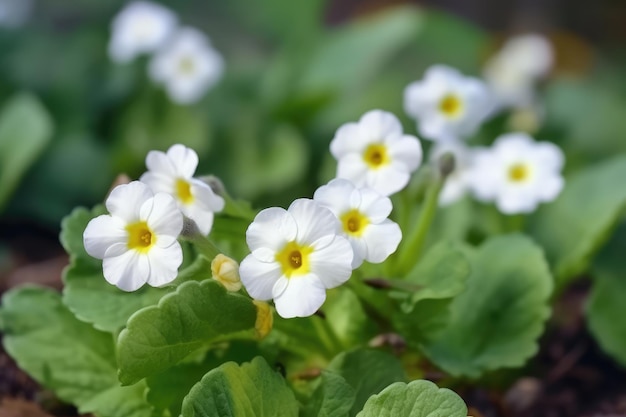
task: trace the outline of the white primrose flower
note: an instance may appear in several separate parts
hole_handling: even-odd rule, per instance
[[[485,84],[477,78],[463,76],[460,72],[455,69],[441,65],[434,65],[427,70],[423,79],[409,84],[404,91],[404,107],[407,114],[417,120],[420,134],[426,138],[437,141],[444,141],[464,138],[473,134],[490,114],[493,107],[493,101]]]
[[[552,67],[554,59],[553,49],[549,41],[543,36],[536,34],[526,34],[511,38],[505,43],[501,50],[489,59],[485,65],[483,72],[485,79],[496,98],[500,107],[527,107],[532,105],[535,100],[535,86],[537,81],[548,74]]]
[[[454,158],[454,169],[447,177],[445,181],[444,186],[439,196],[439,206],[447,206],[459,200],[464,197],[469,189],[469,185],[472,162],[472,151],[466,146],[458,141],[452,141],[448,142],[437,142],[430,151],[430,162],[436,165],[440,157],[447,153],[451,153]]]
[[[25,24],[31,15],[34,4],[34,0],[0,0],[0,27],[11,29],[19,28]]]
[[[531,137],[524,133],[509,133],[501,136],[496,140],[491,148],[476,152],[473,168],[471,174],[471,186],[474,193],[479,200],[489,202],[494,201],[498,209],[505,214],[530,213],[535,210],[539,203],[552,201],[557,197],[565,184],[561,172],[564,162],[563,152],[556,145],[546,142],[535,142]]]
[[[108,282],[125,291],[135,291],[146,283],[152,286],[157,287],[167,284],[175,279],[183,258],[181,246],[177,240],[183,226],[183,217],[171,196],[163,193],[153,194],[149,187],[137,181],[115,187],[105,203],[110,214],[98,216],[89,222],[83,234],[84,246],[88,254],[103,261],[103,275]]]
[[[415,171],[420,165],[422,160],[422,149],[419,141],[415,136],[404,134],[399,120],[391,113],[379,110],[372,110],[363,115],[358,123],[346,123],[339,128],[330,144],[330,151],[338,162],[337,177],[349,180],[358,187],[369,187],[383,195],[387,196],[399,191],[405,187],[409,181],[411,173]]]
[[[390,214],[392,209],[392,204],[390,199],[369,188],[358,188],[348,180],[340,179],[335,179],[315,191],[314,200],[321,205],[330,209],[340,221],[340,231],[349,241],[354,252],[352,266],[353,270],[361,265],[364,260],[373,263],[381,263],[390,255],[395,252],[402,238],[402,233],[398,225],[387,218]]]
[[[174,36],[153,58],[150,63],[149,74],[155,82],[164,84],[168,94],[173,101],[180,104],[189,104],[197,101],[204,95],[206,91],[218,81],[222,74],[224,66],[223,58],[211,45],[208,37],[198,30],[193,28],[182,28]]]
[[[116,15],[112,23],[112,34],[109,44],[109,53],[114,62],[125,63],[130,61],[140,54],[152,53],[162,46],[173,33],[177,25],[177,17],[172,11],[161,5],[146,1],[135,1],[130,3]]]
[[[150,151],[146,158],[146,164],[148,171],[141,176],[139,180],[149,185],[154,192],[165,192],[174,197],[180,209],[185,216],[195,222],[198,229],[203,235],[208,235],[213,225],[214,213],[223,210],[225,203],[223,198],[215,194],[207,184],[193,177],[198,164],[198,156],[194,150],[183,145],[177,144],[170,147],[166,153],[159,151]]]
[[[274,300],[278,314],[285,318],[310,316],[316,312],[324,302],[326,297],[326,289],[337,287],[348,280],[352,271],[353,252],[350,243],[344,237],[337,235],[338,221],[331,211],[309,199],[296,199],[287,210],[275,206],[261,211],[247,229],[246,237],[251,253],[241,262],[239,271],[242,283],[253,298],[261,300]]]

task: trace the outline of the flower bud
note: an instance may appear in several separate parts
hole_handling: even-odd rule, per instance
[[[273,324],[273,315],[272,310],[269,304],[263,301],[253,300],[253,302],[257,309],[257,316],[255,324],[255,329],[257,337],[261,339],[268,335],[272,328]]]
[[[239,274],[239,266],[236,261],[222,254],[219,254],[212,260],[211,267],[213,278],[220,282],[228,291],[235,292],[240,290],[242,286]]]

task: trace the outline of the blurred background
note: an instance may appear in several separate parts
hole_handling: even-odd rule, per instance
[[[91,206],[101,201],[119,172],[136,179],[145,170],[144,157],[150,149],[166,150],[171,144],[182,143],[197,150],[201,158],[198,173],[219,175],[232,195],[252,201],[258,207],[289,204],[295,197],[310,196],[316,187],[334,175],[334,164],[327,147],[337,127],[376,107],[398,114],[409,133],[416,133],[414,124],[402,109],[402,92],[407,83],[420,79],[428,66],[440,63],[452,65],[468,75],[481,76],[485,64],[510,36],[534,32],[545,36],[552,45],[555,60],[541,81],[536,107],[542,121],[530,130],[541,140],[551,140],[567,148],[568,170],[626,149],[626,76],[626,2],[618,0],[585,1],[569,0],[433,0],[429,1],[339,0],[279,0],[211,2],[160,1],[178,17],[179,25],[195,27],[206,34],[226,65],[222,75],[195,103],[177,104],[148,76],[149,56],[143,55],[123,64],[113,60],[108,52],[113,20],[129,1],[81,2],[67,0],[0,0],[0,247],[1,269],[15,267],[15,253],[36,261],[61,251],[57,239],[61,219],[78,205]],[[491,142],[496,134],[510,127],[510,114],[505,112],[494,118],[472,141],[476,144]]]

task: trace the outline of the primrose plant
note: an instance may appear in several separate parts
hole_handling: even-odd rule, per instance
[[[287,208],[271,207],[256,211],[246,202],[232,198],[217,178],[194,177],[199,155],[182,144],[147,153],[147,171],[137,180],[113,188],[102,207],[77,209],[63,221],[61,240],[72,261],[65,270],[63,294],[31,286],[6,293],[0,315],[6,350],[38,381],[81,411],[103,417],[323,416],[466,417],[469,409],[457,394],[422,378],[433,364],[449,376],[445,383],[455,389],[464,378],[477,378],[492,370],[522,366],[537,350],[537,342],[548,316],[553,277],[541,247],[521,231],[519,217],[556,198],[563,188],[563,153],[553,144],[536,141],[524,133],[504,133],[489,147],[471,147],[467,140],[494,111],[487,85],[447,67],[436,66],[405,90],[405,107],[423,136],[433,142],[425,165],[420,139],[404,131],[400,119],[387,111],[373,110],[338,128],[329,145],[337,164],[336,177],[307,197],[295,199]],[[455,220],[455,208],[469,205],[480,213],[488,213],[505,228],[452,234],[444,227]],[[472,201],[470,195],[480,202],[495,205],[496,211]]]

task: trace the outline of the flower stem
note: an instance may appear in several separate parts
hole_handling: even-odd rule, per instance
[[[402,247],[397,265],[396,272],[403,275],[410,271],[413,266],[419,259],[429,230],[438,206],[439,195],[443,186],[445,181],[445,177],[439,175],[431,184],[427,191],[420,216],[417,225],[413,230],[405,244]]]
[[[203,256],[212,261],[219,253],[222,253],[212,241],[207,237],[202,235],[198,233],[186,237],[191,242]]]

